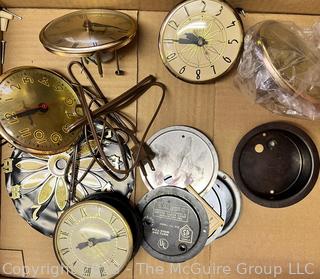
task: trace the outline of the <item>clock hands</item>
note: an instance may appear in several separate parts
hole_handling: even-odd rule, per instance
[[[31,108],[26,108],[26,109],[19,112],[14,113],[12,116],[12,118],[16,117],[20,117],[27,116],[30,114],[40,111],[40,112],[44,112],[48,111],[49,107],[48,104],[44,103],[41,103],[35,107]]]
[[[111,28],[121,31],[125,32],[126,30],[123,29],[119,27],[105,24],[97,23],[98,22],[93,22],[88,19],[86,19],[83,24],[83,27],[88,31],[94,31],[93,28],[93,27],[102,28],[106,28],[104,29]]]
[[[76,247],[77,249],[81,250],[87,247],[92,247],[99,243],[108,242],[109,242],[114,239],[118,237],[119,236],[110,236],[112,237],[95,238],[89,238],[88,241],[83,242],[79,243]]]
[[[202,37],[196,35],[192,33],[185,33],[185,37],[187,38],[180,38],[177,40],[172,40],[179,43],[180,44],[193,44],[198,46],[201,47],[209,43]]]

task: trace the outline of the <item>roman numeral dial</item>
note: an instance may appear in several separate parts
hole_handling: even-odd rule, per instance
[[[125,267],[132,257],[133,241],[132,233],[128,222],[122,214],[115,208],[102,202],[89,200],[78,203],[66,210],[57,223],[56,232],[54,239],[54,246],[59,262],[75,275],[78,278],[97,278],[108,279],[121,272]]]

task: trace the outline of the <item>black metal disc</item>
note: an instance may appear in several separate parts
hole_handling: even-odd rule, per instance
[[[263,206],[277,208],[289,206],[294,204],[300,201],[308,195],[313,188],[317,180],[319,173],[319,155],[316,147],[313,141],[304,131],[290,124],[282,122],[272,122],[260,126],[254,129],[243,137],[236,149],[233,160],[233,172],[237,184],[245,195],[253,201]]]
[[[139,202],[138,207],[143,217],[144,236],[143,247],[152,256],[160,260],[173,263],[183,262],[188,260],[197,255],[204,247],[208,239],[208,235],[209,223],[207,214],[201,203],[191,194],[185,190],[175,186],[163,186],[155,189],[145,194]]]

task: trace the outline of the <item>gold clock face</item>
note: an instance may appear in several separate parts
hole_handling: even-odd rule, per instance
[[[236,62],[243,44],[243,27],[240,19],[236,12],[226,3],[218,0],[190,0],[184,2],[175,8],[167,17],[164,22],[160,31],[159,42],[159,47],[162,60],[168,69],[177,77],[185,81],[193,83],[201,83],[211,81],[219,77],[231,69]]]
[[[76,94],[70,84],[59,75],[51,71],[44,69],[32,67],[20,67],[9,71],[0,77],[0,133],[2,137],[15,146],[23,151],[38,154],[56,154],[65,151],[79,139],[81,129],[68,133],[66,129],[69,125],[82,116],[82,110],[76,105],[81,105]]]
[[[40,34],[40,40],[44,46],[48,50],[58,54],[81,55],[90,55],[96,51],[106,49],[117,49],[126,45],[132,41],[136,34],[137,26],[135,20],[128,15],[117,11],[101,9],[93,9],[91,10],[82,10],[67,14],[52,21],[43,28]]]
[[[103,279],[115,277],[123,270],[131,258],[132,254],[133,244],[132,233],[126,220],[116,209],[102,202],[96,201],[85,201],[77,204],[66,211],[61,217],[55,229],[54,244],[54,248],[58,259],[61,265],[72,275],[76,278],[98,278]]]

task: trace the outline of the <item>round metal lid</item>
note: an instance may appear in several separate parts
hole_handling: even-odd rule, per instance
[[[288,91],[298,95],[314,103],[320,103],[320,90],[319,86],[313,86],[305,84],[306,80],[306,76],[313,69],[318,69],[317,65],[320,63],[320,59],[315,55],[313,50],[309,47],[305,41],[295,33],[289,25],[280,22],[269,20],[271,21],[266,21],[261,25],[257,35],[257,44],[262,50],[264,62],[268,70],[277,84],[281,87]],[[304,89],[302,93],[300,88]]]
[[[42,30],[40,34],[40,40],[44,47],[50,51],[58,54],[81,55],[90,55],[96,51],[105,50],[111,50],[118,49],[130,43],[136,35],[137,27],[136,21],[128,15],[118,11],[103,9],[90,9],[86,10],[81,10],[70,13],[55,19],[46,25]]]
[[[207,203],[210,207],[214,209],[217,214],[225,221],[227,217],[227,212],[226,201],[224,198],[223,190],[220,186],[219,177],[218,177],[216,182],[212,188],[202,197]],[[215,232],[208,236],[208,241],[207,239],[206,245],[207,245],[211,244],[214,240],[218,238],[222,231],[224,226],[220,226]]]
[[[226,204],[226,216],[225,223],[223,227],[222,231],[219,235],[218,238],[222,237],[229,233],[236,225],[240,217],[241,210],[242,204],[240,191],[230,176],[223,172],[219,171],[218,178],[216,183],[222,193],[221,198]]]
[[[183,262],[190,259],[198,254],[205,245],[208,238],[208,234],[209,224],[207,215],[205,210],[199,201],[191,194],[185,190],[175,187],[166,186],[158,188],[149,192],[139,202],[138,207],[142,215],[144,230],[144,239],[143,246],[147,252],[157,259],[168,262]]]
[[[311,138],[302,130],[290,124],[281,122],[274,122],[262,125],[254,129],[243,137],[236,149],[233,160],[233,170],[236,181],[242,192],[251,200],[263,206],[270,207],[286,207],[298,202],[307,196],[314,186],[317,180],[319,173],[319,157],[317,149]]]
[[[125,181],[121,182],[116,181],[111,177],[95,162],[89,172],[77,186],[75,199],[69,202],[70,188],[65,176],[68,161],[73,152],[72,148],[67,152],[49,156],[38,156],[23,152],[18,149],[14,149],[11,157],[5,160],[5,173],[7,190],[19,214],[33,227],[42,233],[48,236],[52,236],[56,222],[64,210],[74,203],[95,192],[108,191],[116,191],[127,197],[131,196],[134,186],[134,177],[132,173]],[[123,168],[123,163],[120,156],[120,148],[113,142],[113,138],[106,138],[104,144],[104,151],[117,168]],[[79,168],[78,177],[80,179],[88,168],[93,158],[87,144],[83,143],[80,149],[78,161]],[[130,150],[128,149],[127,159],[129,165],[132,163]],[[93,150],[94,146],[90,143]]]
[[[218,174],[218,170],[219,166],[217,153],[213,145],[206,135],[193,128],[184,126],[173,126],[161,130],[151,137],[147,142],[150,147],[156,155],[152,161],[156,171],[152,171],[149,166],[145,166],[147,174],[146,178],[141,171],[142,179],[149,190],[154,189],[160,186],[177,186],[183,188],[190,184],[200,195],[210,190],[216,179]]]

